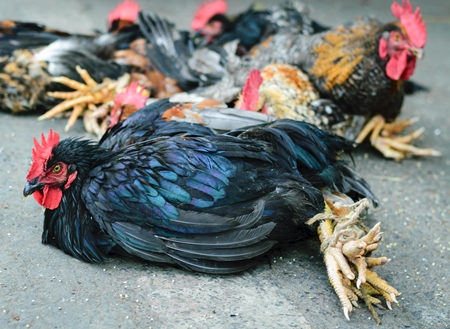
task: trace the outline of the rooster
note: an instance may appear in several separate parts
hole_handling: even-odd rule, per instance
[[[85,121],[93,121],[91,114],[101,105],[112,102],[117,93],[131,82],[137,82],[156,97],[164,97],[180,91],[174,82],[168,79],[154,69],[145,54],[145,49],[142,44],[146,42],[141,36],[139,28],[134,22],[140,9],[139,5],[131,0],[126,0],[117,6],[108,16],[109,24],[107,33],[96,35],[76,35],[50,29],[37,24],[6,21],[0,24],[0,31],[4,33],[0,41],[3,51],[9,53],[0,60],[0,69],[4,72],[0,76],[0,107],[14,113],[24,112],[36,109],[49,110],[38,118],[47,119],[61,114],[69,109],[73,109],[65,129],[68,130],[83,112]]]
[[[371,294],[382,293],[389,304],[396,301],[397,291],[375,275],[371,267],[387,263],[386,257],[372,258],[368,254],[375,249],[380,238],[379,224],[365,234],[360,228],[358,216],[374,197],[366,182],[339,158],[340,153],[350,151],[353,147],[348,141],[303,122],[282,120],[241,129],[220,135],[203,126],[183,122],[158,120],[163,113],[174,106],[169,100],[161,100],[147,106],[111,128],[99,143],[73,138],[60,141],[58,134],[52,131],[39,144],[36,140],[32,154],[33,160],[23,195],[33,195],[38,203],[46,208],[42,241],[61,249],[66,253],[86,262],[102,261],[114,253],[128,254],[148,261],[177,265],[190,270],[215,274],[233,273],[247,269],[261,256],[273,247],[310,235],[314,231],[305,223],[322,220],[319,227],[323,250],[331,282],[342,303],[346,317],[363,289]],[[355,204],[344,192],[362,199]],[[366,302],[378,304],[380,300],[370,297]]]
[[[204,39],[204,44],[213,45],[222,45],[233,40],[239,40],[240,49],[240,53],[245,53],[250,49],[274,33],[282,33],[286,31],[293,33],[311,34],[325,30],[326,28],[309,17],[309,11],[307,7],[300,2],[292,1],[287,1],[266,9],[254,4],[244,12],[233,17],[226,15],[228,6],[225,0],[216,0],[214,1],[205,1],[199,6],[191,23],[191,28]]]
[[[383,136],[383,130],[388,134],[401,132],[410,122],[401,122],[397,125],[394,121],[400,112],[404,97],[404,82],[413,75],[417,59],[422,57],[426,39],[426,27],[418,7],[415,11],[408,0],[403,0],[402,6],[395,2],[391,7],[393,15],[398,21],[382,23],[374,19],[359,19],[349,24],[311,35],[305,35],[287,32],[274,34],[251,49],[249,54],[241,58],[235,56],[235,45],[229,43],[221,50],[214,49],[191,51],[179,49],[173,54],[171,46],[170,33],[165,33],[162,37],[159,29],[145,23],[145,18],[141,14],[140,23],[143,34],[150,39],[164,38],[166,42],[159,42],[159,47],[153,46],[147,53],[156,67],[187,86],[191,84],[194,93],[228,102],[234,100],[245,83],[246,78],[252,69],[261,69],[272,63],[290,64],[301,68],[322,98],[331,100],[345,115],[361,115],[368,123],[356,140],[361,143],[371,131],[371,143],[387,157],[400,160],[408,154],[421,155],[408,148],[408,141],[404,142]],[[209,54],[207,65],[199,65],[206,63],[197,59],[199,51]],[[159,25],[168,26],[162,19]],[[170,70],[169,65],[178,68]]]

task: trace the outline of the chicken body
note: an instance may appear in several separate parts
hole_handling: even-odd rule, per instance
[[[11,29],[10,33],[4,32],[0,40],[0,45],[5,53],[0,60],[0,95],[1,99],[0,108],[13,113],[18,113],[42,108],[47,109],[56,103],[55,99],[46,93],[51,91],[69,90],[62,85],[53,81],[54,77],[62,76],[80,82],[84,81],[75,68],[80,66],[87,70],[94,80],[100,83],[106,78],[117,79],[129,70],[124,66],[111,62],[112,53],[122,44],[124,39],[131,37],[129,33],[118,35],[107,34],[99,36],[76,35],[49,29],[33,23],[22,23],[16,22],[19,26],[24,25],[28,27],[24,32],[24,27]]]
[[[223,12],[226,6],[225,1],[217,0],[219,1],[207,3],[200,5],[195,17],[192,22],[191,27],[204,38],[202,44],[215,45],[223,45],[228,42],[235,40],[239,40],[239,53],[245,54],[250,49],[271,35],[285,32],[306,34],[307,35],[326,30],[326,28],[317,22],[311,19],[309,15],[309,9],[303,3],[296,1],[288,1],[267,8],[254,4],[247,10],[233,17],[230,16]],[[208,17],[211,17],[206,21],[204,20]]]
[[[150,105],[150,109],[139,111],[112,129],[99,144],[73,139],[64,140],[47,149],[52,155],[42,163],[36,160],[27,177],[28,183],[24,194],[34,193],[36,200],[46,208],[43,241],[54,245],[75,257],[87,261],[97,261],[105,258],[110,250],[117,244],[129,253],[149,260],[176,264],[206,272],[217,273],[234,272],[250,266],[249,260],[265,252],[277,242],[286,242],[301,236],[309,231],[303,222],[324,210],[325,204],[319,188],[351,190],[361,196],[373,196],[365,182],[336,158],[337,154],[352,147],[345,141],[302,122],[282,121],[232,132],[226,135],[216,135],[205,127],[171,121],[143,129],[142,115],[151,116],[166,110],[172,105],[163,101]],[[217,235],[226,244],[218,249],[212,243]],[[243,234],[253,236],[247,244],[240,240]],[[82,239],[73,239],[78,233]]]
[[[9,20],[0,21],[0,108],[14,113],[18,113],[34,109],[40,105],[45,104],[49,106],[52,104],[50,99],[46,96],[47,87],[51,84],[50,75],[48,71],[48,66],[46,62],[35,59],[34,54],[37,50],[47,46],[53,42],[75,36],[65,32],[47,28],[45,26],[34,23]]]
[[[253,111],[262,111],[276,118],[286,118],[308,122],[352,141],[361,143],[372,128],[370,139],[373,145],[386,157],[400,160],[409,155],[424,156],[437,156],[441,153],[432,149],[422,149],[408,144],[420,135],[423,129],[418,130],[408,135],[398,136],[396,135],[414,122],[411,120],[399,121],[387,125],[380,115],[373,116],[367,123],[365,115],[348,114],[343,111],[333,102],[328,99],[322,99],[307,75],[297,68],[290,65],[273,63],[268,65],[261,70],[252,70],[247,80],[236,106],[241,109]]]
[[[332,132],[353,142],[365,123],[365,118],[361,116],[346,114],[335,104],[330,100],[321,98],[319,93],[306,74],[296,67],[290,65],[273,63],[266,66],[261,70],[253,70],[250,74],[244,87],[243,91],[235,105],[236,107],[252,111],[261,111],[273,117],[282,119],[284,118],[308,122],[322,129]],[[257,79],[260,75],[260,80],[253,86],[251,79]],[[249,100],[254,97],[254,102]]]
[[[283,120],[235,130],[219,136],[206,127],[185,122],[165,121],[161,116],[174,105],[169,100],[163,100],[151,104],[113,127],[98,144],[80,139],[59,140],[59,136],[51,131],[47,139],[43,135],[41,145],[36,141],[24,196],[33,194],[37,202],[46,208],[42,240],[83,261],[92,262],[101,261],[115,253],[134,255],[148,261],[178,265],[187,269],[214,274],[234,273],[250,267],[273,246],[304,238],[313,233],[311,224],[319,219],[324,219],[319,226],[325,260],[333,286],[340,299],[347,319],[356,295],[342,291],[360,291],[360,286],[372,287],[370,294],[383,294],[389,303],[396,301],[397,291],[371,271],[372,266],[385,264],[389,259],[368,257],[381,238],[379,223],[365,235],[357,216],[368,204],[367,198],[355,204],[347,195],[357,198],[366,197],[376,202],[366,182],[338,158],[340,153],[351,150],[352,146],[348,141],[303,122]],[[377,298],[365,299],[368,305],[381,303]],[[349,268],[351,262],[355,264],[354,271]]]

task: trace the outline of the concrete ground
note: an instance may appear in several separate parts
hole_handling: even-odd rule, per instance
[[[22,193],[31,156],[32,138],[52,128],[64,137],[85,134],[80,121],[68,134],[63,132],[65,120],[37,121],[35,116],[16,117],[0,112],[0,244],[0,328],[291,328],[375,328],[375,322],[366,308],[358,309],[350,314],[351,322],[345,320],[337,298],[328,282],[317,238],[293,245],[291,249],[269,254],[273,264],[263,263],[248,271],[234,276],[210,276],[134,261],[115,259],[103,264],[85,264],[66,255],[59,250],[40,244],[43,210],[32,198],[24,199]],[[401,118],[419,117],[426,132],[416,144],[441,150],[443,157],[407,160],[401,163],[386,160],[367,146],[355,153],[357,168],[369,181],[382,202],[380,207],[372,212],[365,222],[371,226],[380,220],[385,236],[376,254],[391,257],[393,261],[378,270],[379,274],[400,291],[400,307],[380,312],[384,328],[450,328],[450,225],[447,218],[450,214],[450,141],[449,126],[450,63],[449,59],[450,2],[438,0],[414,0],[414,5],[420,5],[427,23],[428,37],[425,60],[419,63],[414,79],[429,87],[431,91],[407,97]],[[1,3],[0,19],[37,21],[56,28],[80,32],[104,29],[107,12],[116,5],[116,0],[93,1],[18,0]],[[342,23],[357,15],[374,15],[385,21],[391,20],[390,0],[309,0],[315,18],[329,25]],[[144,10],[154,10],[176,22],[181,27],[187,27],[197,3],[179,0],[141,1]],[[231,11],[247,8],[248,0],[230,1]]]

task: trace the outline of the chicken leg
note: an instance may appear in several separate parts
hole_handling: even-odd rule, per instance
[[[78,117],[83,113],[85,109],[89,109],[93,112],[97,105],[106,103],[114,99],[115,94],[118,89],[121,89],[127,85],[129,81],[129,75],[127,74],[115,81],[113,80],[106,79],[100,84],[93,79],[86,70],[85,70],[76,65],[76,70],[85,83],[81,83],[63,76],[59,77],[53,77],[50,81],[61,83],[75,90],[71,92],[48,92],[48,95],[52,97],[65,100],[63,102],[57,105],[39,117],[39,120],[49,119],[73,107],[73,110],[65,128],[66,132],[70,127],[74,125]]]
[[[380,295],[385,298],[388,308],[391,309],[392,303],[397,303],[398,291],[372,271],[372,267],[386,264],[390,260],[386,257],[374,258],[370,257],[370,253],[378,248],[378,243],[381,239],[380,224],[379,222],[368,232],[358,219],[361,212],[366,209],[369,203],[366,198],[355,203],[346,196],[331,194],[324,194],[327,205],[326,213],[314,217],[308,224],[312,223],[318,219],[322,219],[318,229],[321,242],[321,249],[323,253],[329,279],[332,286],[341,302],[345,317],[349,319],[348,313],[352,311],[353,306],[358,307],[357,302],[359,298],[363,300],[378,323],[381,322],[372,305],[381,306],[381,301],[373,296]]]
[[[387,158],[391,158],[397,161],[402,161],[407,155],[418,156],[440,156],[441,152],[431,149],[418,148],[411,145],[409,143],[419,137],[425,129],[421,128],[405,136],[394,136],[399,133],[417,121],[414,119],[401,121],[397,121],[393,123],[386,123],[384,118],[380,115],[376,115],[368,121],[358,136],[355,141],[358,143],[362,143],[369,134],[371,132],[370,138],[371,144],[383,154]]]

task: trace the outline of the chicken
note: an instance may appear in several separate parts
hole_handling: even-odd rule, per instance
[[[251,49],[249,54],[241,58],[235,56],[235,44],[229,43],[221,49],[204,48],[193,51],[185,48],[174,48],[170,46],[173,42],[170,25],[163,20],[153,26],[145,24],[146,18],[140,15],[140,24],[143,34],[150,40],[160,40],[147,50],[150,59],[157,68],[178,81],[182,81],[184,86],[192,86],[191,90],[197,94],[227,102],[233,101],[245,83],[245,79],[252,69],[261,69],[272,63],[290,64],[301,68],[319,93],[321,98],[330,100],[346,115],[361,115],[367,120],[367,129],[363,129],[355,141],[362,142],[371,131],[371,143],[387,157],[401,160],[407,155],[423,155],[414,148],[409,147],[408,143],[421,134],[419,130],[402,139],[391,135],[399,133],[414,121],[394,123],[400,112],[404,97],[404,82],[412,76],[415,69],[417,58],[422,58],[426,39],[426,27],[418,7],[414,12],[409,0],[403,0],[402,6],[395,2],[392,6],[392,12],[397,21],[385,24],[373,19],[358,19],[349,24],[311,35],[285,32],[275,34]],[[208,56],[208,61],[197,60]],[[427,155],[438,155],[438,152],[432,152]],[[178,68],[170,70],[168,66]]]
[[[270,35],[276,33],[282,33],[286,31],[293,33],[311,34],[325,30],[326,28],[309,17],[309,11],[307,7],[299,2],[295,2],[287,1],[278,5],[275,5],[266,9],[254,4],[244,12],[233,17],[226,16],[227,4],[225,0],[216,0],[214,1],[206,1],[199,6],[191,24],[191,29],[195,31],[204,38],[203,44],[216,45],[222,45],[233,40],[239,40],[240,52],[245,54],[251,48],[265,39]]]
[[[15,113],[41,108],[46,110],[58,104],[38,119],[46,119],[73,108],[66,130],[73,125],[78,116],[85,111],[92,112],[99,105],[113,100],[116,93],[124,88],[131,81],[138,81],[148,86],[140,74],[140,65],[146,69],[148,60],[140,61],[135,42],[141,37],[139,27],[130,21],[137,19],[137,13],[140,9],[136,2],[126,0],[110,13],[109,18],[110,22],[109,33],[97,35],[76,35],[54,30],[32,23],[22,23],[6,21],[1,24],[4,36],[0,41],[5,52],[9,52],[0,62],[1,99],[3,108]],[[63,100],[59,105],[57,100]]]
[[[252,70],[247,80],[242,93],[235,106],[244,110],[261,111],[277,118],[286,118],[308,122],[352,141],[356,141],[364,127],[366,120],[365,116],[345,113],[335,104],[329,100],[320,98],[320,94],[311,82],[306,74],[299,69],[290,65],[273,63],[268,65],[261,70]],[[440,153],[431,149],[421,149],[405,144],[418,137],[418,132],[409,135],[400,137],[390,137],[402,150],[404,155],[410,154],[419,155],[439,155]],[[397,160],[402,159],[392,155]]]
[[[35,23],[6,20],[0,22],[0,109],[15,113],[20,113],[38,108],[41,106],[51,106],[53,103],[51,98],[46,96],[46,89],[51,84],[50,73],[53,69],[45,62],[35,58],[36,51],[43,48],[56,41],[71,38],[91,38],[88,36],[80,36],[53,29]]]
[[[108,32],[112,33],[116,33],[130,27],[133,28],[137,19],[137,14],[141,9],[139,5],[136,1],[132,0],[125,0],[118,4],[114,9],[109,12],[108,17]]]
[[[118,44],[122,42],[122,36],[105,35],[99,36],[65,36],[53,35],[50,39],[47,29],[26,32],[28,37],[24,39],[22,33],[11,35],[7,39],[0,41],[13,48],[9,54],[4,56],[0,65],[1,72],[3,102],[1,107],[14,113],[36,109],[36,108],[53,100],[53,95],[47,95],[47,91],[56,91],[61,90],[60,80],[53,78],[62,75],[66,76],[69,80],[83,81],[82,75],[74,69],[78,65],[84,67],[90,74],[95,81],[101,81],[106,77],[116,79],[126,72],[126,68],[122,66],[106,61],[105,57]],[[41,47],[43,40],[49,40],[57,39],[45,47]]]
[[[106,59],[125,70],[124,74],[118,79],[108,79],[99,83],[93,80],[86,71],[80,67],[76,68],[83,80],[84,85],[63,76],[53,78],[53,80],[66,85],[75,90],[71,93],[64,93],[54,92],[49,95],[66,100],[46,113],[39,119],[46,119],[73,107],[72,113],[66,126],[66,131],[74,124],[78,116],[83,112],[84,125],[87,131],[102,135],[109,124],[108,120],[104,120],[117,105],[116,103],[123,101],[123,95],[127,86],[131,86],[147,97],[150,95],[154,98],[164,98],[182,91],[174,80],[165,76],[153,67],[146,55],[145,46],[147,41],[142,38],[139,28],[134,22],[140,9],[139,5],[131,0],[126,0],[114,9],[108,16],[109,24],[109,35],[117,39]],[[130,114],[134,111],[130,108],[126,110]]]
[[[36,201],[45,208],[43,243],[50,244],[83,261],[94,262],[105,260],[109,255],[120,252],[154,262],[177,265],[190,270],[215,274],[234,273],[248,268],[275,245],[282,245],[313,233],[313,227],[306,225],[306,221],[321,221],[319,227],[323,250],[331,281],[342,303],[347,318],[359,293],[370,306],[380,302],[370,295],[382,293],[389,303],[396,301],[397,291],[375,275],[371,267],[387,263],[387,258],[370,258],[369,253],[376,249],[381,237],[378,224],[367,233],[362,230],[358,219],[360,212],[368,206],[367,198],[376,201],[366,182],[340,159],[338,154],[352,150],[351,143],[306,123],[286,120],[244,128],[220,135],[203,126],[182,122],[158,120],[163,113],[174,106],[167,99],[152,103],[111,128],[99,143],[73,138],[60,141],[58,134],[52,131],[39,144],[36,140],[32,154],[33,160],[23,195],[33,195]],[[361,200],[353,204],[347,194]]]

